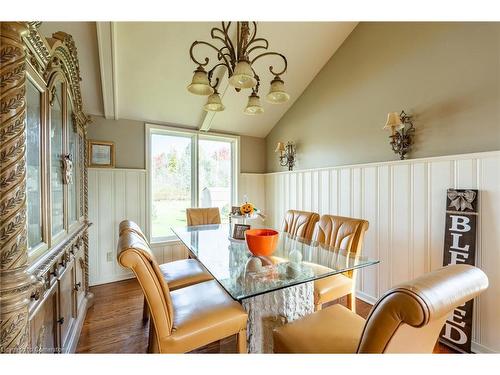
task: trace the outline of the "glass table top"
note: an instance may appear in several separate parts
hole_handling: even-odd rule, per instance
[[[278,245],[274,253],[267,257],[256,257],[251,254],[247,247],[245,240],[236,240],[231,237],[231,224],[217,224],[186,227],[171,228],[177,236],[191,252],[192,256],[200,261],[211,274],[235,300],[241,300],[261,294],[315,280],[329,276],[379,263],[380,261],[359,256],[312,241],[292,236],[280,231]]]

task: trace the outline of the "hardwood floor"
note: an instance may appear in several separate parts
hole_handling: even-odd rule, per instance
[[[149,323],[143,323],[142,317],[143,295],[136,278],[124,281],[92,287],[91,290],[94,294],[94,305],[88,310],[76,351],[78,353],[147,353]],[[234,336],[229,338],[209,345],[193,352],[195,353],[236,353],[236,341]],[[356,304],[357,313],[365,319],[371,309],[371,305],[357,299]],[[450,349],[438,343],[434,351],[436,353],[455,353]],[[340,303],[346,304],[341,299]]]

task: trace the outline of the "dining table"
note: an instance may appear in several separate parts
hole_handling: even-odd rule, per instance
[[[178,227],[172,228],[173,232],[188,249],[191,257],[198,260],[229,295],[241,304],[248,314],[247,332],[248,352],[253,353],[273,353],[272,329],[314,312],[314,281],[323,278],[378,264],[378,260],[369,258],[311,240],[293,236],[285,232],[278,231],[278,239],[276,249],[270,256],[254,256],[250,251],[245,240],[233,238],[233,223]]]

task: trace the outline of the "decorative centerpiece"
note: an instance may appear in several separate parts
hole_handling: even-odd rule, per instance
[[[268,256],[272,254],[275,250],[277,246],[279,237],[279,233],[277,231],[270,229],[250,229],[245,231],[245,237],[247,244],[248,248],[253,255],[258,256]]]

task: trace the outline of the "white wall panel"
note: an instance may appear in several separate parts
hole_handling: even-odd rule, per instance
[[[443,252],[446,192],[447,188],[478,188],[480,205],[478,223],[477,265],[487,273],[491,287],[478,300],[475,306],[475,318],[473,340],[473,348],[478,351],[500,351],[500,250],[500,151],[473,154],[339,167],[266,174],[266,198],[269,217],[268,226],[279,226],[284,211],[288,209],[314,210],[322,214],[326,213],[365,218],[371,223],[365,239],[364,255],[379,259],[380,265],[362,270],[358,279],[359,296],[372,303],[392,286],[442,266]],[[283,183],[291,184],[280,191],[274,187]]]

